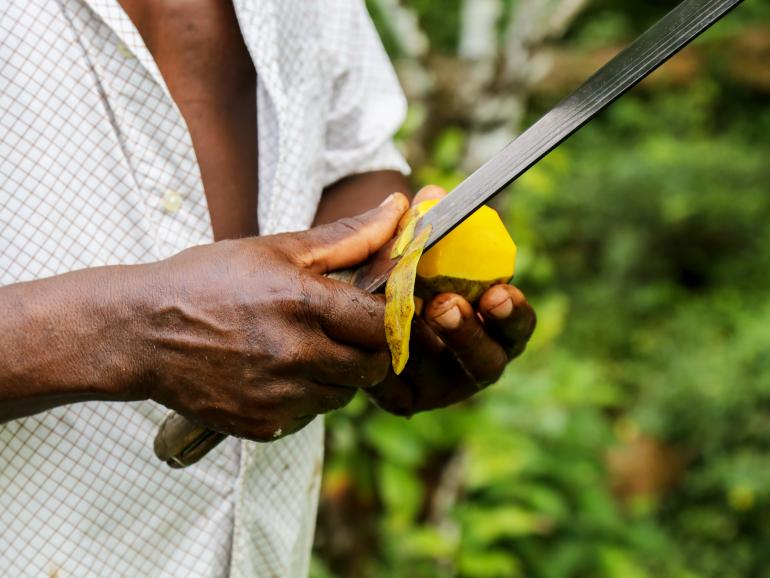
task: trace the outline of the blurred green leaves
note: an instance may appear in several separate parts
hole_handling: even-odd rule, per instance
[[[679,88],[631,93],[519,179],[504,196],[502,212],[520,249],[515,282],[526,292],[538,312],[538,328],[527,352],[512,365],[501,380],[468,403],[406,420],[379,412],[360,395],[349,408],[328,417],[327,501],[343,488],[359,509],[349,522],[354,534],[365,519],[376,525],[376,542],[349,546],[350,557],[358,547],[368,547],[365,571],[345,570],[344,555],[321,567],[322,549],[315,578],[764,578],[770,562],[770,386],[770,108],[767,97],[729,84],[719,40],[770,14],[767,2],[744,3],[703,46],[708,75]],[[571,32],[570,45],[601,45],[626,39],[675,2],[624,3],[596,0]],[[460,166],[468,141],[464,126],[441,127],[422,152],[425,162],[415,170],[416,184],[436,183],[450,189],[465,176]],[[623,494],[606,458],[609,451],[625,452],[629,480],[636,483],[668,465],[630,452],[638,439],[651,439],[682,459],[682,470],[671,482]],[[459,2],[442,3],[410,1],[434,45],[449,52],[456,42]],[[409,140],[430,112],[418,107],[412,111],[402,136]],[[530,109],[533,118],[553,103],[533,100]],[[336,531],[324,520],[319,533]]]

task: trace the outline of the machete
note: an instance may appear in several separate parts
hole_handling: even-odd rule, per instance
[[[606,64],[583,84],[461,183],[420,220],[418,230],[430,226],[431,230],[426,249],[433,245],[482,205],[501,191],[618,98],[638,83],[744,0],[685,0]],[[161,425],[155,440],[155,454],[173,468],[180,468],[195,463],[226,437],[223,433],[211,431],[171,412]],[[358,270],[330,275],[371,292],[381,291],[397,260],[390,259],[387,247]]]

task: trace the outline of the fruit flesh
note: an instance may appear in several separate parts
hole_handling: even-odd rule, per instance
[[[508,281],[515,273],[516,246],[510,236],[496,211],[484,205],[462,223],[422,256],[417,268],[418,281],[417,285],[418,293],[425,297],[442,292],[453,292],[462,295],[471,302],[477,301],[486,289],[495,284]],[[434,200],[421,203],[418,207],[418,213],[423,214],[440,201]]]

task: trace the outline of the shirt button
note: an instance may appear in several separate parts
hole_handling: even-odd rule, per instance
[[[118,53],[124,57],[124,58],[131,59],[135,57],[133,53],[124,42],[121,41],[117,43],[116,49]]]
[[[165,211],[172,214],[177,212],[181,206],[182,202],[182,197],[180,193],[176,191],[171,189],[167,189],[163,195],[162,204]]]

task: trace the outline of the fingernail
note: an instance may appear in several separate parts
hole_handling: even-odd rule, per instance
[[[507,298],[499,304],[493,308],[488,311],[494,317],[498,319],[504,319],[508,317],[511,313],[513,309],[513,301],[509,298]]]
[[[395,193],[394,193],[390,195],[379,205],[381,207],[386,205],[390,203],[394,200],[395,196]]]
[[[440,315],[434,318],[434,321],[444,329],[455,329],[460,326],[462,319],[462,315],[458,306],[456,304]]]

